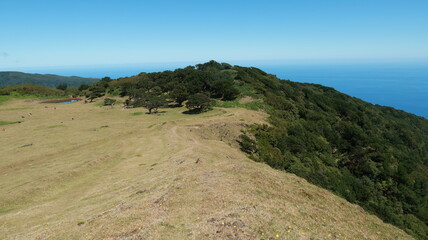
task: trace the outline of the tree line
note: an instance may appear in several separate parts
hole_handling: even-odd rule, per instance
[[[107,77],[92,85],[82,85],[78,88],[90,101],[108,94],[114,96],[127,97],[124,103],[125,107],[143,107],[147,108],[149,114],[156,112],[159,107],[181,107],[185,101],[189,112],[199,113],[208,110],[213,106],[213,99],[217,99],[225,101],[235,99],[239,93],[235,86],[234,72],[231,65],[223,63],[223,64],[212,61],[204,64],[200,64],[173,71],[169,71],[149,73],[144,73],[131,77],[113,80]]]

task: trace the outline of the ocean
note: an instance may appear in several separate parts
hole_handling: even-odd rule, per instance
[[[310,65],[269,65],[260,67],[265,71],[273,74],[282,79],[288,79],[293,81],[319,84],[333,88],[348,95],[358,98],[371,103],[376,104],[393,107],[428,119],[428,64],[424,63],[408,64],[388,63],[390,64],[354,64]]]
[[[338,63],[308,64],[304,63],[300,64],[284,63],[246,63],[234,63],[243,66],[252,66],[257,67],[282,79],[286,79],[299,82],[319,84],[330,87],[349,95],[374,104],[389,106],[424,117],[428,119],[428,62],[398,63]],[[96,77],[100,78],[106,76],[113,78],[132,76],[142,72],[151,72],[168,70],[172,70],[195,64],[189,63],[174,63],[162,64],[136,64],[109,66],[100,66],[76,67],[41,69],[21,69],[25,72],[36,73],[48,73],[69,76]]]

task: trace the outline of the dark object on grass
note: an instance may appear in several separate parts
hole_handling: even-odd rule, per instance
[[[34,144],[31,143],[29,144],[25,144],[20,147],[20,148],[32,146]]]
[[[140,190],[135,193],[137,194],[141,194],[146,192],[148,190],[144,189],[142,190]]]

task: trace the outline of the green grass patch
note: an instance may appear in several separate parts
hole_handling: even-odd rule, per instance
[[[26,110],[33,109],[33,107],[22,107],[20,108],[10,108],[0,109],[0,111],[9,111],[22,110]]]
[[[133,112],[135,113],[131,113],[130,115],[135,116],[143,115],[145,113],[143,112]]]
[[[263,101],[258,100],[246,103],[239,103],[239,101],[237,98],[236,100],[230,101],[224,101],[216,100],[215,104],[214,105],[215,107],[232,108],[243,108],[251,110],[256,110],[263,109],[267,106],[266,105]]]
[[[0,105],[1,105],[10,100],[12,97],[7,95],[1,95],[0,98]]]
[[[0,126],[4,125],[8,125],[13,124],[21,123],[21,121],[0,121]]]
[[[160,222],[160,225],[167,228],[175,228],[175,226],[165,222]]]
[[[63,125],[54,125],[46,127],[49,129],[61,127],[66,127]]]
[[[6,96],[16,99],[57,99],[66,98],[69,96],[63,96],[51,95],[49,96],[33,94],[21,94],[17,92],[13,92],[9,95]]]
[[[235,86],[239,91],[240,92],[239,97],[249,96],[255,99],[261,99],[263,98],[263,94],[256,93],[256,91],[253,86],[249,84],[244,83],[242,84],[235,84]]]
[[[34,128],[34,130],[38,130],[51,129],[65,127],[64,125],[59,124],[57,125],[45,126],[41,126]]]
[[[0,209],[0,214],[3,214],[11,211],[14,209]]]
[[[30,95],[22,95],[18,93],[14,92],[10,95],[0,95],[0,106],[8,101],[15,99],[19,100],[32,99],[57,99],[66,98],[69,96],[48,96]]]

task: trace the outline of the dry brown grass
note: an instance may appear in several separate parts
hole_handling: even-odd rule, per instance
[[[233,143],[233,139],[246,124],[263,121],[266,114],[242,109],[218,109],[199,115],[180,114],[184,109],[165,109],[165,113],[158,115],[130,115],[143,109],[128,110],[77,103],[61,105],[19,101],[13,101],[0,106],[0,121],[24,120],[23,124],[3,125],[0,134],[0,239],[303,239],[307,240],[334,239],[412,239],[402,231],[385,223],[354,205],[293,175],[272,169],[266,165],[249,160]]]
[[[254,97],[249,96],[246,96],[242,97],[240,100],[239,98],[239,103],[242,104],[251,103],[249,102],[260,101],[257,99],[252,98]]]

